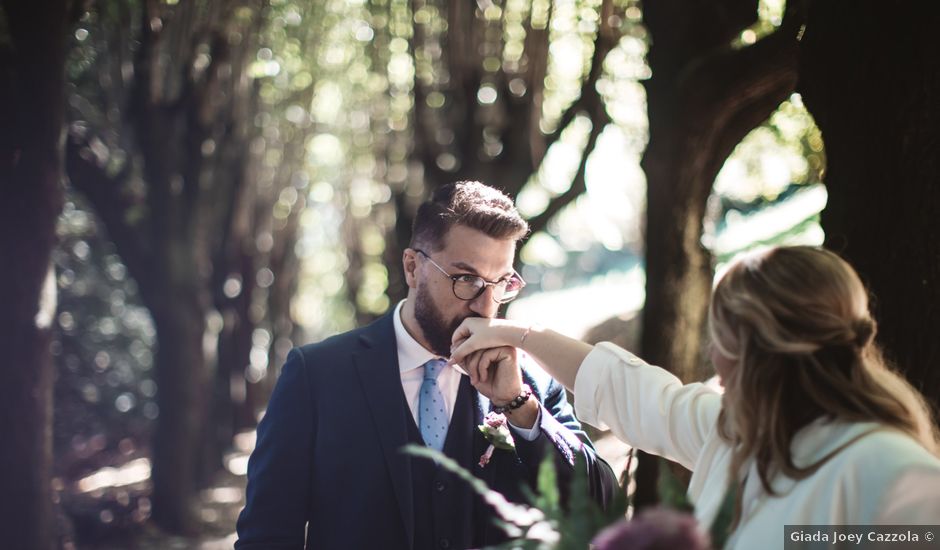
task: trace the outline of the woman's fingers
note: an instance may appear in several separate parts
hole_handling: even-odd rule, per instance
[[[477,334],[473,334],[462,340],[452,348],[450,362],[463,364],[467,357],[472,355],[482,349],[489,347]]]
[[[465,363],[468,356],[476,350],[472,348],[472,344],[469,339],[459,344],[451,350],[451,356],[449,360],[450,363],[458,363],[466,368],[467,366]]]
[[[472,329],[469,327],[471,319],[465,319],[458,327],[454,332],[452,338],[452,344],[456,345],[460,342],[462,342],[469,338],[472,334]]]
[[[452,339],[451,357],[449,361],[452,364],[457,363],[465,367],[469,357],[481,350],[492,349],[507,345],[508,331],[511,325],[508,321],[497,319],[469,318],[463,321],[454,332]]]

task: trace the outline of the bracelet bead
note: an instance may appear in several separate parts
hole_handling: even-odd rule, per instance
[[[532,395],[532,391],[529,385],[524,384],[521,393],[506,405],[502,406],[493,405],[492,410],[498,414],[511,413],[511,411],[521,408],[530,398]]]

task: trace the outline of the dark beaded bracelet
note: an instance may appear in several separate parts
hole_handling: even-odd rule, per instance
[[[523,384],[522,391],[520,394],[507,404],[503,406],[499,406],[493,405],[492,411],[498,414],[503,414],[521,408],[529,399],[533,395],[530,386]]]

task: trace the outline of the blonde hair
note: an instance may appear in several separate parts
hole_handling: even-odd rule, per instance
[[[849,422],[876,422],[910,435],[936,456],[939,448],[937,430],[925,400],[903,377],[889,368],[873,340],[877,328],[869,312],[867,291],[851,265],[830,251],[809,247],[778,247],[746,255],[733,263],[718,281],[709,309],[709,329],[713,346],[736,364],[725,382],[727,392],[719,423],[720,434],[734,447],[731,466],[732,479],[738,479],[745,463],[753,457],[763,488],[774,495],[770,482],[777,473],[798,480],[808,477],[849,443],[813,464],[797,466],[790,453],[793,438],[799,430],[820,417]],[[740,520],[741,494],[738,490],[734,524]]]

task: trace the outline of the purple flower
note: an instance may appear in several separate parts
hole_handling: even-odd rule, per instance
[[[506,417],[502,414],[491,412],[484,417],[484,423],[478,426],[479,429],[490,444],[483,455],[480,458],[478,463],[481,468],[485,467],[489,462],[495,449],[515,450],[513,437],[508,427],[508,423]]]
[[[506,415],[490,412],[484,417],[484,423],[491,428],[499,428],[505,425],[507,420],[505,416]]]
[[[601,531],[593,541],[596,550],[707,550],[711,548],[707,533],[701,530],[696,520],[689,514],[666,508],[653,508],[643,512],[631,521],[623,520]]]

